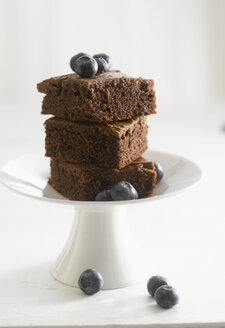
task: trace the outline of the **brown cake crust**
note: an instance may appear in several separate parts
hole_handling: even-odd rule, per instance
[[[112,185],[120,181],[126,181],[131,183],[136,189],[138,193],[138,197],[142,198],[150,196],[155,185],[156,181],[156,174],[153,163],[142,158],[140,158],[131,164],[122,169],[105,169],[93,166],[84,166],[65,162],[55,159],[51,159],[51,175],[49,182],[52,187],[65,197],[71,200],[93,201],[99,192],[105,189],[110,189]]]
[[[146,117],[141,117],[134,120],[120,121],[113,123],[74,122],[55,118],[48,119],[45,123],[46,137],[45,142],[46,156],[74,163],[89,165],[94,165],[107,168],[121,168],[129,164],[141,156],[147,148],[147,134],[148,130],[147,119]]]
[[[154,81],[150,79],[135,78],[129,77],[119,71],[108,71],[106,73],[89,78],[81,78],[75,73],[52,78],[45,80],[37,85],[38,91],[46,94],[42,104],[42,114],[51,114],[59,118],[75,121],[86,121],[105,122],[110,121],[125,120],[156,113],[156,103],[154,87]]]

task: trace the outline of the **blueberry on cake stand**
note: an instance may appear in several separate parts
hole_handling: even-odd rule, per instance
[[[49,169],[49,159],[38,153],[33,153],[10,161],[3,166],[0,172],[0,180],[4,185],[13,190],[26,196],[32,197],[43,201],[47,201],[74,207],[75,211],[75,219],[68,239],[65,246],[52,269],[52,275],[59,281],[71,286],[77,287],[78,280],[81,273],[88,268],[94,268],[101,273],[104,279],[104,289],[119,288],[134,284],[144,276],[144,270],[141,261],[142,256],[130,232],[129,225],[129,218],[126,212],[127,206],[141,206],[145,203],[149,203],[175,194],[194,185],[201,178],[201,170],[194,162],[173,154],[155,151],[148,151],[143,155],[149,160],[159,162],[164,169],[164,178],[156,187],[152,196],[148,198],[129,201],[103,202],[71,201],[64,198],[48,185]]]

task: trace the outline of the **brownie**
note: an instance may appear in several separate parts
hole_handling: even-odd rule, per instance
[[[143,198],[151,195],[151,194],[156,182],[156,174],[153,163],[143,158],[140,158],[129,165],[121,169],[114,169],[100,168],[96,166],[73,164],[51,158],[51,175],[49,182],[52,187],[65,197],[71,200],[93,201],[99,192],[105,189],[110,189],[112,185],[120,181],[126,181],[131,183],[137,190],[139,198]]]
[[[46,155],[47,156],[74,163],[92,165],[96,165],[100,167],[113,168],[122,168],[141,156],[147,148],[147,135],[148,129],[146,117],[140,117],[134,120],[120,121],[112,123],[78,122],[73,122],[68,120],[64,120],[56,118],[50,118],[45,123],[46,137],[45,141]]]
[[[75,73],[52,78],[45,80],[37,85],[38,91],[46,94],[43,101],[42,108],[42,114],[51,114],[59,118],[75,121],[87,121],[104,122],[130,119],[145,115],[156,113],[156,101],[154,87],[154,81],[149,79],[137,78],[130,77],[118,71],[108,71],[106,73],[89,78],[81,78]]]

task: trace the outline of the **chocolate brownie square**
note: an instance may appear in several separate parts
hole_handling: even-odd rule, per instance
[[[81,78],[75,73],[52,78],[45,80],[37,85],[38,91],[46,94],[43,101],[42,108],[42,114],[51,114],[59,118],[71,120],[103,122],[132,119],[137,117],[156,113],[156,101],[154,87],[154,81],[150,79],[134,78],[128,76],[118,71],[108,71],[106,73],[89,78]]]
[[[97,194],[105,189],[109,189],[116,183],[120,181],[126,181],[132,184],[138,192],[138,197],[142,198],[150,196],[156,183],[156,174],[153,163],[143,158],[140,158],[129,165],[121,169],[116,169],[100,168],[96,166],[81,165],[69,163],[51,158],[51,175],[49,181],[50,185],[57,191],[65,197],[71,200],[92,201],[94,200]]]
[[[121,168],[129,164],[141,156],[147,148],[147,133],[148,129],[146,117],[140,117],[135,120],[120,121],[113,123],[77,122],[79,121],[73,122],[68,120],[64,120],[56,118],[50,118],[45,122],[46,138],[45,144],[46,152],[46,156],[74,163],[89,165],[94,165],[107,168]]]

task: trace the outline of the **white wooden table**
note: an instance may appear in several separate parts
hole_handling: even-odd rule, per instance
[[[155,274],[165,275],[178,290],[180,295],[180,304],[169,311],[158,307],[146,291],[146,281],[132,287],[115,290],[102,291],[91,297],[82,294],[80,290],[60,284],[49,275],[49,268],[65,243],[73,217],[73,210],[51,204],[43,203],[20,196],[0,186],[0,327],[110,327],[114,326],[123,327],[173,327],[177,325],[183,327],[225,327],[225,262],[224,258],[225,244],[225,201],[224,197],[225,135],[220,132],[222,121],[222,113],[218,110],[217,114],[207,118],[200,115],[193,120],[178,115],[176,124],[171,123],[168,127],[168,117],[164,116],[150,124],[152,140],[151,144],[155,149],[177,153],[197,161],[203,170],[204,176],[199,185],[181,195],[150,204],[151,209],[147,206],[131,212],[131,228],[137,239],[147,253],[146,260],[149,264],[149,277]],[[31,142],[24,133],[18,138],[9,138],[6,127],[0,139],[1,151],[0,165],[8,159],[29,151]],[[32,141],[33,149],[40,147],[38,137]]]

